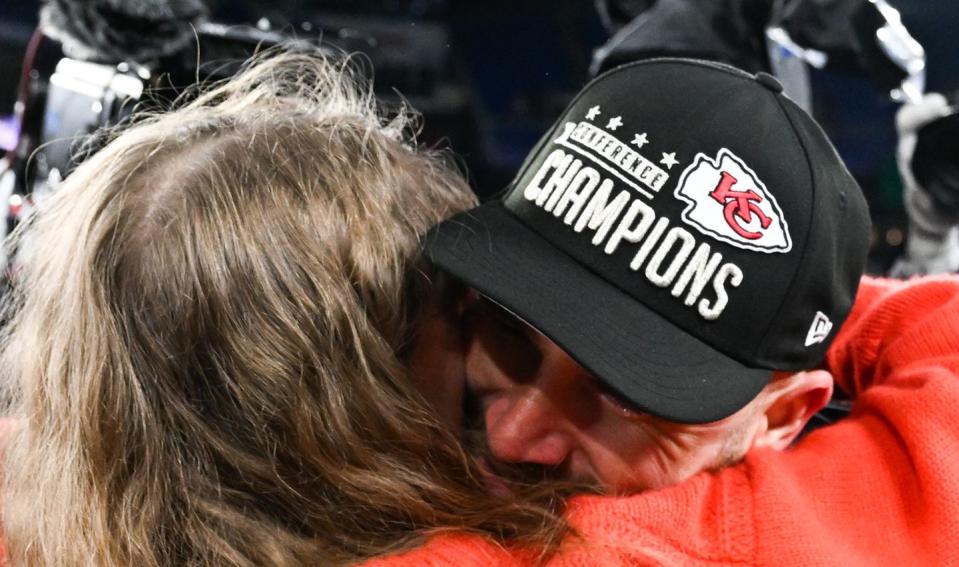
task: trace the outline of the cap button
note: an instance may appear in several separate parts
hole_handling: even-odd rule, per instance
[[[756,81],[767,88],[778,94],[783,92],[784,88],[780,81],[770,74],[764,72],[760,72],[755,75]]]

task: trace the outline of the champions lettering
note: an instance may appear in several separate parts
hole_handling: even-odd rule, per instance
[[[691,233],[679,226],[669,227],[669,218],[658,218],[653,208],[624,189],[613,196],[614,182],[561,149],[556,149],[549,156],[523,191],[524,198],[552,214],[578,233],[588,229],[594,232],[591,242],[611,256],[622,243],[640,245],[629,265],[630,269],[642,272],[649,282],[661,288],[670,288],[672,297],[683,298],[684,306],[693,307],[704,320],[715,320],[722,314],[729,302],[728,287],[738,287],[743,279],[743,272],[736,264],[724,262],[721,253],[712,251],[709,243],[699,243]],[[712,288],[713,299],[703,296],[707,286]]]

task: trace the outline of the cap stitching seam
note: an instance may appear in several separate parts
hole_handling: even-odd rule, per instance
[[[786,305],[787,300],[792,296],[792,292],[796,285],[797,276],[801,272],[800,267],[804,265],[809,252],[809,240],[813,230],[814,214],[818,197],[818,191],[816,185],[816,179],[813,172],[810,155],[805,143],[797,131],[796,125],[789,113],[783,108],[783,104],[776,94],[771,93],[775,100],[780,113],[784,116],[790,125],[792,133],[803,152],[812,191],[812,198],[807,219],[807,227],[802,254],[795,268],[789,285],[774,315],[770,320],[762,334],[763,338],[753,353],[754,359],[764,354],[769,342],[769,334],[770,330],[779,317]]]

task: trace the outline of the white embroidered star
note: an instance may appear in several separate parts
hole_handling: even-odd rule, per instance
[[[663,157],[660,161],[660,163],[666,166],[669,170],[675,165],[679,163],[675,156],[675,152],[670,153],[662,153]]]
[[[606,126],[609,129],[615,131],[618,127],[622,126],[623,123],[620,116],[616,116],[609,121]]]
[[[585,117],[589,120],[593,120],[596,116],[600,114],[600,107],[601,106],[597,105],[590,108]]]
[[[634,137],[631,143],[641,148],[649,142],[648,137],[646,133],[640,134],[634,134]]]

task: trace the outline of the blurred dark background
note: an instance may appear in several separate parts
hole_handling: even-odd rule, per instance
[[[212,4],[211,20],[230,24],[293,29],[307,36],[315,31],[307,22],[375,38],[377,51],[400,64],[377,67],[376,82],[381,93],[397,96],[391,85],[402,85],[400,94],[425,115],[423,142],[452,147],[462,158],[475,190],[482,196],[494,194],[507,184],[530,148],[587,78],[593,49],[609,39],[593,3],[585,0],[488,0],[472,2],[441,0],[221,0]],[[905,225],[894,153],[896,141],[893,118],[897,105],[867,80],[814,70],[812,77],[814,114],[827,131],[869,198],[876,226],[871,270],[882,271],[892,260],[903,242]],[[892,0],[910,31],[927,50],[929,90],[943,92],[959,89],[959,58],[954,56],[953,25],[959,21],[959,3],[954,0]],[[37,24],[39,1],[10,0],[0,3],[0,152],[13,146],[16,133],[11,117],[25,48]]]

